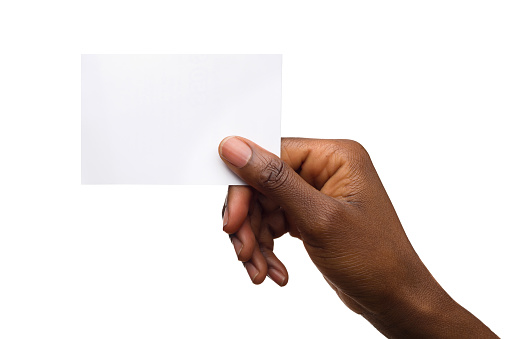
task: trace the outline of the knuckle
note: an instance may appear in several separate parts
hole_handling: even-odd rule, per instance
[[[369,154],[368,153],[361,143],[358,142],[353,140],[347,140],[347,144],[349,151],[358,155],[362,156],[366,156]]]
[[[265,161],[260,174],[260,182],[263,187],[269,189],[273,190],[285,185],[290,178],[289,171],[286,164],[282,160],[275,158],[270,158]]]
[[[341,147],[343,146],[346,157],[350,160],[352,164],[356,164],[362,166],[370,163],[371,161],[369,154],[362,144],[356,141],[352,140],[343,140],[343,143]]]

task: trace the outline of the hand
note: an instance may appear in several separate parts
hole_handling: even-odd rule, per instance
[[[223,221],[225,230],[230,236],[239,260],[243,262],[253,283],[260,284],[267,276],[283,287],[288,281],[288,271],[273,252],[274,239],[286,233],[301,239],[308,254],[320,272],[345,304],[355,312],[361,314],[384,334],[397,336],[432,335],[436,337],[455,331],[464,337],[484,328],[493,335],[483,324],[451,299],[430,274],[411,246],[387,194],[365,149],[355,141],[282,138],[281,159],[247,139],[239,137],[228,137],[219,144],[219,154],[228,167],[250,186],[229,186]],[[449,324],[451,320],[466,319],[459,332]]]

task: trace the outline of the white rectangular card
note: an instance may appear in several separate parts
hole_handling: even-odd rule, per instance
[[[82,55],[81,63],[82,81],[81,95],[82,99],[82,184],[242,184],[243,182],[230,172],[218,155],[217,148],[223,138],[230,135],[238,135],[248,138],[277,155],[280,153],[281,91],[282,55]]]

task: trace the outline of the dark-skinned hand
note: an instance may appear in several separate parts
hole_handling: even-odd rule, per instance
[[[281,287],[288,283],[288,271],[273,252],[275,239],[287,233],[301,240],[306,251],[327,282],[350,309],[362,315],[386,336],[397,338],[472,338],[497,337],[486,326],[452,299],[433,278],[412,247],[367,152],[359,143],[349,140],[330,140],[291,138],[282,138],[281,159],[247,139],[239,137],[227,137],[219,144],[219,154],[228,167],[245,182],[248,186],[230,186],[223,212],[223,230],[229,234],[238,259],[243,262],[253,283],[260,284],[268,276]]]

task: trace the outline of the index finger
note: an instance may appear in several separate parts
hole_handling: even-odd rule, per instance
[[[253,193],[251,186],[235,185],[230,185],[228,188],[226,203],[224,210],[223,222],[224,224],[223,229],[226,233],[231,234],[236,233],[242,225],[248,214],[250,204]]]

